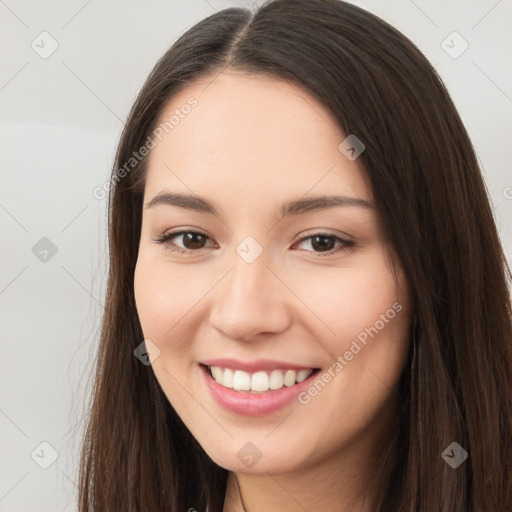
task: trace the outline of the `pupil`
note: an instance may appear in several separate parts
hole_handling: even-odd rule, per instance
[[[312,244],[313,248],[317,249],[317,248],[329,251],[333,248],[334,241],[332,237],[326,236],[315,236],[312,240]],[[324,242],[319,244],[319,247],[315,247],[315,245],[318,240],[322,240]]]
[[[196,246],[197,241],[201,239],[202,235],[198,233],[187,233],[184,239],[184,244],[186,248],[193,249],[202,248],[200,241],[198,246]],[[192,247],[189,246],[190,244],[186,242],[192,242]]]

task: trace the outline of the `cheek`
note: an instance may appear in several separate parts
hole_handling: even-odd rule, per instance
[[[193,359],[195,347],[194,340],[201,325],[199,319],[205,319],[204,299],[223,275],[209,270],[200,272],[191,265],[180,265],[167,261],[160,255],[152,255],[150,249],[139,253],[134,275],[134,288],[136,307],[144,336],[155,342],[163,353],[173,354],[172,360],[168,358],[168,363],[175,368],[177,360],[187,365]]]
[[[377,255],[358,266],[324,268],[295,280],[295,291],[308,307],[311,319],[320,321],[315,337],[322,343],[329,353],[334,358],[350,349],[354,340],[358,340],[362,346],[371,339],[394,339],[407,329],[408,321],[408,294],[400,275],[398,291],[393,275],[382,257]]]
[[[163,351],[171,349],[175,350],[179,347],[169,347],[169,339],[178,344],[183,341],[183,337],[174,335],[180,324],[180,319],[185,313],[184,309],[189,301],[187,295],[189,289],[178,284],[179,276],[172,276],[169,270],[143,252],[140,252],[134,275],[134,288],[135,300],[139,319],[145,339],[150,339]],[[159,361],[154,361],[156,367]]]
[[[183,388],[189,389],[192,377],[188,371],[188,366],[193,360],[191,349],[191,340],[197,327],[192,324],[193,316],[190,312],[192,307],[205,292],[186,276],[185,272],[178,272],[169,264],[151,256],[149,251],[140,251],[134,275],[134,291],[137,310],[144,337],[157,345],[160,351],[159,357],[153,360],[151,367],[170,403],[187,416],[187,394],[183,392]]]
[[[314,287],[312,283],[314,276],[308,276],[299,292],[309,307],[320,319],[314,332],[315,339],[330,356],[323,371],[300,398],[300,403],[304,405],[303,414],[312,417],[316,414],[323,416],[326,451],[328,442],[342,443],[349,437],[366,428],[369,420],[379,415],[385,408],[401,373],[408,353],[411,312],[409,289],[402,274],[398,272],[398,286],[383,257],[377,255],[363,264],[345,268],[337,267],[317,273]]]

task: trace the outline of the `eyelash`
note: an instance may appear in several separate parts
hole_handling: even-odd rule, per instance
[[[166,248],[170,250],[181,254],[194,253],[200,252],[203,248],[195,250],[184,249],[173,244],[169,243],[175,237],[186,234],[198,234],[209,239],[211,238],[203,232],[190,230],[182,230],[161,235],[153,239],[153,241],[159,244],[166,245]],[[339,237],[339,236],[328,233],[319,232],[312,234],[305,234],[297,235],[301,242],[319,236],[333,238],[342,243],[336,248],[324,252],[306,251],[308,252],[312,252],[321,257],[333,255],[339,252],[346,251],[356,244],[352,241],[346,240]]]

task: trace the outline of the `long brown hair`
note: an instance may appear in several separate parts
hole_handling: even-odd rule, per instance
[[[512,315],[508,284],[512,277],[499,240],[489,200],[472,144],[440,77],[419,50],[407,38],[379,18],[351,4],[336,0],[273,0],[253,12],[242,8],[228,8],[201,21],[181,36],[157,63],[133,105],[118,146],[109,193],[109,240],[110,262],[106,303],[88,422],[82,445],[79,490],[79,512],[144,511],[222,511],[228,471],[213,462],[183,424],[159,386],[151,367],[143,365],[133,354],[143,337],[134,301],[133,280],[141,228],[143,190],[147,159],[130,160],[148,140],[164,107],[173,95],[200,77],[212,76],[228,68],[250,73],[265,73],[298,85],[320,100],[334,115],[345,134],[355,134],[366,145],[361,157],[385,234],[407,276],[413,295],[415,319],[411,333],[411,351],[398,388],[403,409],[397,420],[395,445],[398,453],[379,506],[379,512],[501,512],[512,511]],[[454,470],[440,455],[454,441],[468,451],[468,459]]]

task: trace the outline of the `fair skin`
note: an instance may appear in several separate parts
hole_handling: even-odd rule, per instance
[[[399,266],[395,283],[375,208],[343,205],[278,218],[279,207],[283,202],[323,195],[343,195],[375,205],[359,160],[349,161],[337,147],[346,138],[327,109],[303,89],[275,78],[228,71],[189,85],[170,100],[160,119],[164,122],[192,96],[199,102],[151,151],[145,189],[140,245],[134,281],[136,303],[145,339],[149,339],[161,350],[151,367],[175,411],[214,462],[230,471],[223,512],[259,512],[374,511],[378,499],[377,484],[381,477],[380,449],[388,446],[396,405],[396,386],[406,360],[412,309],[407,282]],[[321,369],[320,376],[348,351],[358,335],[378,321],[397,302],[401,307],[363,347],[308,404],[294,400],[279,411],[254,418],[223,409],[212,397],[198,363],[209,358],[225,357],[246,361],[265,358]],[[162,203],[146,207],[162,191],[200,196],[215,206],[217,215]],[[263,252],[249,264],[235,249],[248,235],[257,241]],[[262,457],[250,468],[236,455],[248,441],[258,449]],[[179,229],[206,234],[192,240],[181,234],[163,244],[153,239]],[[332,237],[322,240],[296,238],[301,234],[327,233]],[[335,237],[355,243],[347,247]],[[172,252],[173,244],[187,253]]]

